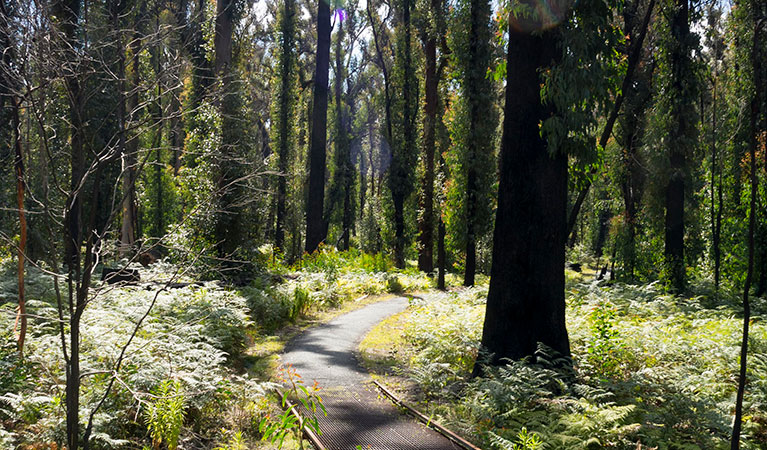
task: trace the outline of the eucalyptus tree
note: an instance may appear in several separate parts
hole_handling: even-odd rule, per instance
[[[482,363],[499,364],[504,358],[517,359],[534,355],[541,343],[563,356],[570,356],[569,341],[565,323],[564,280],[565,245],[567,222],[568,160],[573,160],[581,167],[588,166],[600,158],[594,136],[598,123],[597,119],[609,106],[609,100],[620,79],[619,60],[614,48],[625,36],[613,25],[620,3],[608,0],[586,3],[560,2],[553,11],[536,2],[524,2],[511,9],[508,17],[509,40],[506,64],[506,97],[501,146],[499,191],[494,233],[490,283],[481,346],[490,359],[479,358],[473,372],[480,375]]]
[[[400,0],[395,8],[398,15],[398,22],[396,33],[394,82],[402,94],[393,99],[392,118],[392,156],[388,177],[388,184],[392,199],[393,209],[394,240],[393,245],[395,264],[398,268],[405,268],[405,251],[407,246],[405,204],[414,190],[414,170],[417,157],[416,148],[417,91],[418,86],[412,49],[412,27],[411,14],[414,6],[412,0]]]
[[[297,9],[294,0],[283,0],[279,13],[278,20],[276,43],[279,47],[277,70],[273,82],[276,94],[273,100],[274,107],[272,131],[278,158],[277,169],[276,217],[274,241],[275,247],[282,249],[284,244],[287,194],[287,182],[290,153],[293,145],[296,98],[296,22]]]
[[[679,293],[684,290],[686,282],[685,245],[685,190],[688,167],[687,160],[695,145],[696,133],[695,117],[692,113],[697,94],[692,54],[696,44],[690,30],[689,3],[685,0],[676,0],[669,5],[669,36],[665,42],[668,47],[669,93],[669,114],[668,135],[666,141],[666,153],[669,163],[669,172],[665,189],[665,218],[664,229],[665,233],[664,246],[665,268],[667,280],[672,291]]]
[[[493,185],[495,172],[494,137],[497,125],[497,113],[495,109],[494,82],[488,74],[493,49],[491,45],[493,37],[490,22],[490,3],[483,0],[466,0],[458,3],[450,41],[456,65],[456,77],[460,87],[452,129],[454,148],[450,153],[448,161],[453,167],[451,173],[453,180],[448,198],[448,230],[465,254],[464,286],[473,286],[475,278],[477,242],[492,226]]]
[[[505,114],[501,147],[500,179],[494,235],[491,274],[481,346],[490,356],[490,363],[498,364],[505,358],[518,359],[534,354],[540,342],[565,355],[569,355],[569,343],[565,322],[564,285],[564,255],[568,165],[566,153],[551,148],[545,136],[540,133],[539,124],[553,113],[552,105],[543,102],[540,86],[545,82],[543,72],[561,58],[561,36],[557,27],[547,27],[534,1],[520,3],[534,14],[510,13]],[[481,375],[481,357],[475,366],[474,375]]]
[[[317,43],[311,127],[309,162],[309,178],[308,195],[306,209],[306,242],[305,249],[308,254],[314,252],[326,236],[327,226],[323,218],[324,208],[326,161],[327,115],[331,25],[330,18],[330,6],[326,0],[319,0],[317,19]]]
[[[431,0],[422,7],[419,31],[424,54],[424,110],[422,144],[423,175],[419,183],[418,250],[418,268],[427,273],[434,269],[434,231],[435,225],[434,214],[435,155],[438,99],[438,86],[437,61],[438,47],[445,42],[446,25],[445,21],[446,9],[445,1],[437,0]],[[443,53],[450,52],[443,44],[441,49]]]

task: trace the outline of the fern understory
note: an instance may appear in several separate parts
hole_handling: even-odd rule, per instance
[[[247,286],[232,287],[213,280],[158,292],[179,268],[163,261],[145,269],[137,265],[142,281],[137,285],[111,286],[96,281],[81,325],[82,345],[81,367],[84,374],[81,391],[81,419],[82,423],[105,390],[120,350],[156,295],[158,300],[130,346],[110,396],[95,417],[91,448],[192,448],[225,450],[245,448],[274,448],[261,440],[259,425],[265,417],[275,417],[280,403],[270,380],[277,353],[293,333],[327,316],[364,303],[349,301],[367,295],[430,289],[432,280],[414,270],[394,272],[384,257],[326,250],[293,267],[261,261],[263,269]],[[16,296],[15,262],[9,259],[0,262],[0,448],[60,448],[65,436],[64,382],[65,368],[61,351],[55,291],[51,276],[35,268],[27,268],[26,286],[29,326],[24,359],[19,359],[15,344]],[[174,282],[193,282],[197,277],[189,275]],[[288,437],[284,449],[297,444]]]
[[[567,318],[575,369],[562,372],[557,356],[542,347],[534,361],[509,363],[505,366],[487,370],[483,378],[470,379],[481,335],[487,286],[432,295],[427,301],[413,301],[409,310],[381,327],[402,331],[397,336],[374,329],[361,347],[362,355],[394,383],[404,384],[408,393],[428,414],[486,449],[729,449],[738,366],[742,313],[739,295],[727,291],[714,292],[706,279],[693,283],[691,297],[679,298],[664,294],[658,284],[630,285],[587,281],[587,277],[568,271]],[[745,429],[741,449],[767,449],[767,300],[755,298],[749,349],[749,374],[746,397]]]

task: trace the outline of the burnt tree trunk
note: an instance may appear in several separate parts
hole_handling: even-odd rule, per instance
[[[309,188],[307,201],[306,224],[306,242],[305,249],[307,253],[313,253],[325,238],[326,227],[323,220],[325,185],[327,121],[328,82],[330,51],[330,38],[331,30],[329,5],[325,0],[320,0],[318,10],[317,34],[318,36],[313,98],[312,125],[310,141],[309,168]]]
[[[668,280],[671,290],[676,293],[682,292],[685,286],[684,235],[685,179],[687,141],[693,129],[691,114],[692,108],[689,90],[689,84],[692,76],[691,57],[688,50],[690,36],[687,0],[677,0],[671,22],[671,31],[674,41],[671,56],[671,75],[672,91],[676,97],[671,110],[672,129],[669,134],[668,154],[670,163],[670,176],[665,189],[665,240],[664,253]]]
[[[567,357],[570,353],[569,341],[565,323],[564,275],[567,192],[567,155],[559,153],[550,156],[547,142],[539,133],[539,124],[552,113],[551,107],[540,102],[541,70],[554,62],[559,52],[557,30],[553,29],[532,33],[519,31],[529,24],[512,16],[510,31],[507,65],[508,69],[501,155],[499,194],[494,234],[490,284],[481,347],[489,356],[489,364],[500,365],[505,358],[517,360],[534,354],[540,342]],[[481,358],[474,367],[474,375],[481,375]]]
[[[280,73],[279,123],[278,162],[276,219],[274,240],[276,249],[283,249],[284,244],[287,194],[287,181],[289,160],[290,128],[290,110],[292,106],[291,91],[291,84],[293,79],[291,72],[294,68],[294,28],[295,5],[293,0],[285,0],[283,4],[283,12],[281,20],[281,59],[279,63]]]
[[[425,64],[425,94],[423,143],[424,173],[421,185],[420,208],[421,209],[418,222],[418,262],[419,270],[429,273],[434,269],[433,258],[434,201],[434,165],[435,139],[438,93],[438,80],[436,70],[436,57],[437,37],[433,31],[429,30],[424,44]]]

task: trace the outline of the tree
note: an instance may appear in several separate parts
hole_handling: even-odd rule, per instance
[[[450,161],[455,168],[451,172],[455,181],[447,199],[451,210],[448,219],[448,229],[458,243],[462,244],[465,256],[464,286],[473,286],[475,277],[477,242],[491,227],[492,192],[495,164],[493,148],[495,143],[494,135],[497,124],[497,116],[493,107],[494,83],[487,73],[490,65],[492,53],[491,41],[493,36],[490,26],[490,4],[485,0],[472,0],[459,3],[457,10],[458,17],[452,39],[460,92],[456,105],[457,110],[453,125],[455,149],[451,153]],[[468,27],[457,24],[467,23]]]
[[[402,95],[395,100],[396,105],[393,123],[392,158],[388,178],[389,189],[391,193],[393,206],[394,238],[394,253],[395,265],[399,268],[405,268],[406,225],[405,210],[405,203],[413,191],[413,172],[416,157],[415,146],[415,120],[417,116],[417,107],[415,91],[417,84],[415,77],[415,69],[412,59],[411,0],[401,0],[400,7],[401,20],[397,32],[396,59],[395,65],[397,81],[402,90]]]
[[[218,256],[222,258],[229,258],[242,246],[244,233],[242,219],[242,208],[243,204],[241,183],[244,176],[240,151],[238,122],[236,117],[239,109],[239,99],[235,90],[234,77],[235,69],[232,64],[232,45],[233,27],[239,16],[240,6],[236,0],[217,0],[217,10],[215,24],[215,72],[221,83],[221,95],[219,106],[221,118],[221,140],[218,158],[218,182],[220,209],[216,224],[215,236],[217,244]],[[164,230],[158,230],[161,236]]]
[[[671,38],[668,42],[670,49],[671,95],[670,118],[671,123],[668,131],[667,150],[670,171],[665,190],[665,243],[664,252],[667,275],[671,290],[678,293],[684,290],[686,282],[684,252],[685,216],[685,183],[686,159],[692,148],[695,130],[694,116],[689,112],[693,110],[693,102],[696,95],[691,53],[693,45],[689,25],[689,3],[685,0],[676,0],[670,20],[670,28]]]
[[[284,244],[287,194],[287,188],[288,166],[292,141],[295,101],[295,75],[296,71],[295,50],[295,17],[296,13],[294,0],[283,0],[281,12],[280,10],[277,40],[280,49],[278,63],[277,76],[275,80],[277,94],[274,99],[275,108],[274,121],[272,128],[278,160],[277,196],[276,217],[274,243],[276,248],[282,249]]]
[[[445,40],[444,3],[439,0],[430,0],[428,4],[421,36],[425,60],[424,73],[424,112],[422,144],[423,148],[423,176],[420,182],[419,210],[418,223],[418,265],[420,270],[428,273],[434,269],[434,208],[435,156],[438,98],[437,51],[438,43]]]
[[[317,51],[314,84],[313,104],[309,160],[309,181],[306,216],[306,253],[313,253],[326,236],[326,225],[323,218],[324,207],[326,159],[327,117],[329,64],[330,56],[330,37],[331,31],[329,3],[325,0],[319,0],[317,19]]]
[[[518,359],[534,354],[540,342],[565,356],[570,356],[569,343],[565,322],[564,277],[567,188],[567,154],[556,151],[552,152],[545,137],[539,132],[539,124],[552,114],[552,106],[542,103],[540,87],[544,81],[541,73],[559,59],[559,33],[556,27],[543,28],[541,19],[512,13],[510,17],[505,114],[501,147],[500,179],[494,235],[490,283],[481,346],[490,356],[489,363],[497,365],[505,358]],[[539,15],[534,2],[524,1],[520,5]],[[474,369],[475,376],[481,373],[482,359],[478,359]]]
[[[345,61],[344,39],[347,34],[343,24],[347,23],[349,39],[353,46],[354,34],[354,10],[338,10],[337,16],[338,22],[338,30],[336,34],[334,78],[334,122],[333,135],[334,151],[333,160],[335,165],[332,177],[325,214],[325,222],[330,224],[340,205],[341,223],[341,235],[339,241],[341,250],[349,250],[351,233],[354,220],[354,206],[355,199],[353,193],[355,178],[355,170],[352,160],[352,127],[350,115],[354,103],[353,94],[349,88],[344,93],[344,85],[349,85],[351,82]]]
[[[748,256],[745,281],[743,287],[743,320],[738,379],[738,385],[736,394],[735,413],[731,442],[731,450],[739,450],[743,413],[743,402],[746,384],[749,331],[749,327],[751,319],[751,309],[749,296],[754,274],[755,244],[755,236],[757,209],[757,195],[758,185],[756,152],[758,145],[762,145],[762,151],[766,151],[764,142],[759,142],[762,133],[760,129],[761,115],[765,113],[761,99],[763,53],[760,49],[760,43],[765,36],[765,29],[767,25],[767,10],[757,1],[753,1],[746,5],[751,20],[749,24],[750,28],[751,40],[748,44],[750,48],[750,62],[754,87],[751,95],[749,120],[750,130],[749,148],[750,182],[750,198],[747,235],[746,239]]]

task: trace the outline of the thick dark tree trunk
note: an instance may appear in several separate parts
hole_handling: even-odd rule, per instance
[[[501,156],[499,195],[494,235],[490,284],[481,347],[489,356],[489,364],[503,364],[504,358],[518,359],[533,355],[540,342],[565,356],[570,356],[569,341],[565,324],[564,275],[567,192],[567,155],[561,153],[551,156],[546,142],[539,133],[539,123],[552,113],[551,108],[540,101],[541,70],[554,62],[559,52],[557,29],[528,33],[517,30],[525,28],[523,22],[520,28],[511,26],[507,65],[508,70]],[[474,375],[481,375],[481,358],[474,368]],[[525,21],[511,17],[511,23]]]
[[[438,80],[436,70],[436,37],[433,32],[428,34],[424,44],[425,64],[425,92],[423,146],[424,172],[421,184],[420,209],[418,224],[419,233],[418,238],[418,265],[420,270],[429,273],[434,269],[433,258],[434,198],[434,166],[435,138],[438,91]]]
[[[313,253],[325,238],[326,227],[323,219],[325,184],[328,85],[329,60],[330,56],[330,39],[331,29],[329,4],[324,0],[319,0],[317,31],[318,36],[314,90],[313,97],[312,127],[310,140],[309,169],[309,189],[307,203],[306,224],[306,244],[305,249],[307,253]]]
[[[680,293],[685,289],[684,228],[686,143],[694,127],[689,116],[692,102],[689,98],[688,85],[692,76],[691,57],[688,51],[689,36],[688,0],[677,0],[671,23],[671,32],[675,40],[671,54],[672,90],[676,98],[672,107],[671,118],[673,125],[669,137],[668,153],[670,164],[670,177],[666,186],[665,195],[665,242],[664,255],[668,281],[673,292]]]

